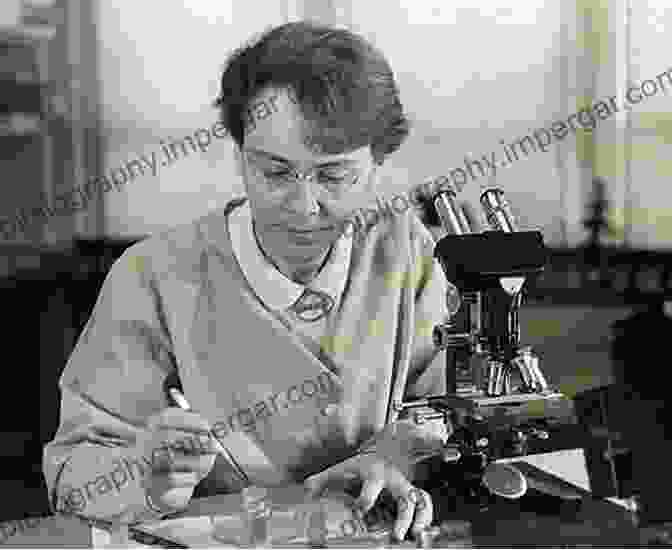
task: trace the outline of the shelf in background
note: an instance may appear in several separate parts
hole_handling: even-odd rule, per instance
[[[572,249],[550,249],[548,262],[544,272],[535,280],[528,281],[527,290],[527,303],[583,304],[599,306],[615,306],[665,301],[672,301],[672,252],[668,250],[660,251],[613,248],[606,247],[595,249],[586,248]]]
[[[55,34],[57,26],[65,21],[64,5],[56,0],[2,0],[2,17],[0,25],[0,42],[32,42],[52,39]]]
[[[53,38],[56,32],[56,26],[36,25],[23,25],[16,27],[0,27],[0,42],[11,43],[32,43],[38,41],[49,40]]]
[[[40,135],[43,131],[42,119],[39,115],[30,113],[21,113],[15,112],[8,115],[4,114],[0,114],[0,137],[17,136],[17,137],[34,136]]]

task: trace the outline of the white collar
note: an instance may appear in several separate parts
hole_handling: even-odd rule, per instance
[[[345,287],[352,250],[352,235],[343,235],[335,242],[329,258],[316,277],[306,286],[290,280],[266,259],[253,233],[252,216],[249,201],[246,202],[232,211],[228,218],[228,227],[234,254],[250,286],[265,305],[274,310],[285,310],[294,304],[307,288],[326,293],[337,303]]]

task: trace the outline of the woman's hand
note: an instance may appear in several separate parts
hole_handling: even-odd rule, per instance
[[[194,412],[181,410],[175,407],[169,407],[149,419],[150,436],[145,443],[145,456],[151,457],[151,473],[144,481],[147,497],[152,507],[167,513],[182,509],[187,506],[198,483],[207,476],[214,466],[218,444],[210,432],[211,427],[207,420]]]
[[[313,495],[318,494],[327,487],[330,483],[356,479],[362,482],[362,489],[357,501],[358,508],[364,513],[368,512],[375,504],[383,490],[387,490],[394,498],[397,504],[397,518],[394,525],[394,535],[399,541],[403,540],[410,527],[412,532],[418,531],[430,525],[433,518],[433,507],[430,495],[423,490],[413,486],[399,469],[375,453],[357,455],[306,479],[305,486]]]

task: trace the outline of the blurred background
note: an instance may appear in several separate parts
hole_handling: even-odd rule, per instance
[[[508,144],[613,95],[621,105],[629,87],[650,79],[657,87],[644,101],[605,120],[594,131],[582,131],[497,171],[497,178],[525,228],[542,230],[552,255],[546,274],[532,284],[523,314],[523,339],[540,351],[548,378],[569,394],[610,382],[610,324],[644,304],[664,301],[672,286],[670,251],[672,243],[672,119],[669,77],[659,77],[670,69],[665,29],[672,27],[672,10],[667,0],[528,0],[508,4],[494,0],[368,0],[114,0],[1,0],[0,7],[0,286],[2,290],[5,387],[0,430],[0,490],[17,491],[18,499],[3,499],[0,519],[47,510],[40,463],[42,445],[52,437],[58,423],[58,378],[92,307],[107,269],[128,245],[157,231],[198,218],[243,192],[234,170],[231,140],[213,137],[207,147],[189,145],[201,128],[211,132],[217,116],[211,104],[217,94],[221,69],[228,54],[247,39],[281,22],[307,18],[347,26],[372,40],[388,56],[399,82],[402,100],[414,126],[408,142],[383,165],[384,194],[395,194],[491,151],[503,158],[502,141]],[[71,213],[53,216],[46,211],[62,195],[74,196],[87,187],[93,190],[87,203]],[[165,159],[162,147],[178,143],[179,158],[153,172],[141,158]],[[465,193],[479,193],[474,182],[465,186]]]

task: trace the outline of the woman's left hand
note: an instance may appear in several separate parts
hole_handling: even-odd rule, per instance
[[[305,486],[313,494],[318,494],[332,482],[341,482],[355,478],[362,482],[362,489],[357,501],[358,508],[364,513],[368,512],[375,504],[382,491],[386,489],[394,498],[397,504],[397,516],[394,526],[394,535],[399,541],[403,540],[410,528],[413,533],[431,525],[433,517],[433,507],[430,495],[425,491],[413,486],[399,469],[385,460],[375,453],[357,455],[346,460],[306,479]]]

